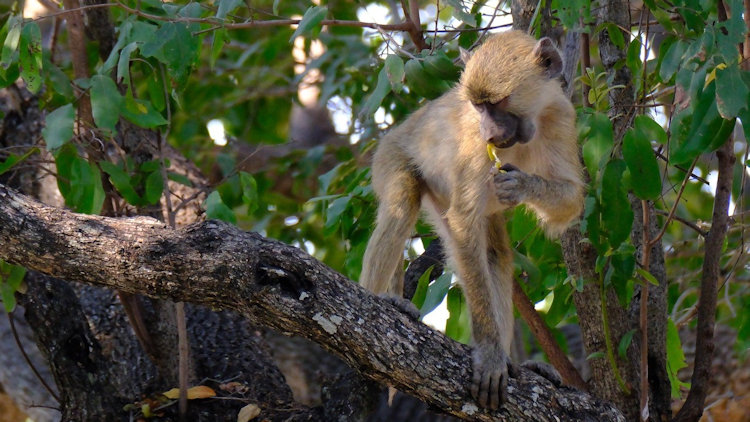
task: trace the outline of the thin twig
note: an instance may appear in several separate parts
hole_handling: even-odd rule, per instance
[[[639,313],[641,334],[640,355],[640,394],[639,398],[640,408],[640,420],[644,422],[648,421],[649,417],[648,402],[649,395],[648,364],[648,307],[649,283],[645,278],[641,277],[643,282],[641,287],[640,308]],[[649,205],[647,200],[641,200],[643,226],[642,235],[642,257],[641,264],[643,269],[648,272],[650,268],[650,253],[652,242],[649,238],[650,232],[650,220]]]
[[[38,379],[53,398],[59,403],[61,402],[59,395],[57,394],[45,380],[38,371],[30,359],[25,350],[21,342],[16,329],[14,319],[12,312],[8,312],[7,315],[12,334],[17,345],[23,357],[27,364]]]
[[[701,236],[705,238],[708,233],[707,231],[700,228],[697,224],[677,215],[672,215],[671,220],[677,221],[681,223],[690,228],[696,232]],[[656,209],[653,211],[659,215],[668,216],[671,214],[666,211],[658,209]]]
[[[671,164],[677,169],[687,174],[692,178],[708,186],[710,184],[708,180],[700,176],[695,174],[690,170],[686,169],[680,165]],[[660,152],[656,151],[654,153],[657,157],[667,163],[669,163],[669,158]]]
[[[648,243],[643,245],[649,249],[656,245],[662,238],[666,231],[669,224],[673,218],[680,200],[692,172],[697,162],[698,158],[697,156],[693,161],[691,165],[684,178],[679,191],[668,216],[661,230],[657,236]]]

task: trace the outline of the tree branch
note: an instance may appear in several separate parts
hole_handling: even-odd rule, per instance
[[[733,141],[731,136],[717,152],[718,162],[718,172],[717,185],[711,227],[706,237],[704,257],[701,280],[700,296],[697,308],[698,320],[697,324],[694,369],[691,380],[691,388],[685,403],[673,420],[677,422],[697,421],[703,413],[705,400],[708,391],[711,367],[715,345],[713,339],[717,297],[717,285],[719,277],[722,248],[729,221],[728,208],[731,193],[733,170],[735,159],[733,152]]]
[[[550,362],[560,373],[565,383],[572,385],[583,390],[587,390],[587,386],[578,371],[563,352],[544,321],[541,317],[517,280],[513,279],[513,302],[519,313],[527,324],[542,349],[548,357]]]
[[[82,13],[78,11],[73,12],[73,10],[77,10],[79,5],[77,0],[64,0],[63,4],[66,10],[71,11],[66,17],[68,28],[68,42],[71,54],[74,73],[76,79],[87,79],[89,76],[88,63],[85,46],[86,46]],[[87,92],[82,92],[79,100],[78,109],[79,118],[83,121],[84,127],[93,126],[93,118],[90,100],[89,96]]]
[[[372,380],[389,385],[414,396],[447,413],[469,420],[600,421],[625,421],[617,409],[571,387],[556,387],[530,371],[519,368],[519,377],[510,379],[508,402],[496,412],[478,409],[466,389],[470,379],[470,355],[468,347],[457,343],[413,320],[298,249],[217,221],[210,221],[174,230],[149,217],[115,218],[77,214],[41,204],[0,184],[0,259],[67,280],[108,287],[157,298],[196,303],[216,309],[231,309],[260,324],[302,336],[320,344]]]

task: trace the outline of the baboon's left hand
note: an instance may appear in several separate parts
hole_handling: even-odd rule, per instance
[[[507,396],[508,368],[510,364],[508,356],[495,344],[480,343],[474,345],[472,352],[472,375],[471,394],[481,407],[488,408],[495,410],[505,401]]]

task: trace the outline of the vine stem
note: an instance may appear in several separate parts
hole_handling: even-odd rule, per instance
[[[642,284],[640,302],[640,311],[639,315],[640,319],[641,338],[640,351],[640,418],[642,422],[647,421],[649,417],[648,398],[649,398],[648,369],[648,306],[649,282],[642,277]],[[641,203],[643,218],[642,245],[643,245],[641,265],[644,270],[648,272],[650,267],[650,257],[651,243],[649,239],[650,220],[649,205],[647,200],[642,200]]]
[[[620,374],[619,368],[614,355],[614,349],[612,343],[606,299],[606,290],[604,286],[603,274],[599,279],[600,295],[600,300],[602,321],[606,350],[607,358],[609,362],[616,380],[620,388],[626,395],[630,395],[630,390]]]

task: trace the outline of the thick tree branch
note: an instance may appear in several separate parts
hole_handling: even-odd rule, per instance
[[[320,344],[372,380],[390,385],[423,400],[433,407],[468,420],[601,421],[625,421],[615,408],[573,388],[565,387],[556,388],[544,379],[527,370],[519,369],[519,377],[509,380],[509,402],[495,413],[478,409],[463,386],[469,385],[470,373],[469,350],[401,313],[300,250],[220,222],[210,221],[174,231],[154,219],[143,217],[118,219],[77,214],[46,206],[0,184],[0,259],[68,280],[109,287],[152,297],[201,304],[216,308],[234,310],[260,324],[305,337]]]

